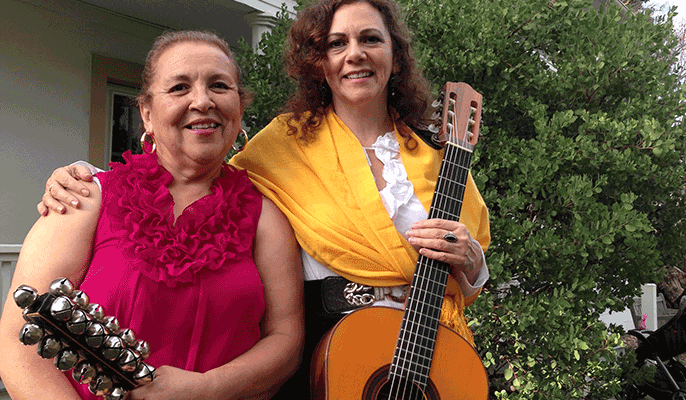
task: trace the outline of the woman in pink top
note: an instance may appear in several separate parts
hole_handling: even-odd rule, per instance
[[[24,283],[43,293],[54,278],[67,277],[110,315],[150,344],[151,353],[146,362],[156,368],[152,382],[131,392],[131,399],[185,399],[270,398],[297,367],[302,341],[302,283],[300,255],[289,223],[275,205],[254,189],[245,172],[224,164],[224,158],[241,130],[241,120],[247,97],[241,86],[238,67],[225,41],[204,32],[171,32],[158,38],[147,58],[139,104],[145,131],[146,155],[125,155],[126,164],[114,164],[111,171],[96,174],[96,182],[86,183],[93,195],[83,199],[80,207],[62,215],[54,213],[39,218],[24,242],[12,283],[12,290]],[[88,389],[54,367],[52,360],[41,359],[34,348],[22,345],[16,338],[23,323],[21,312],[11,301],[6,302],[0,326],[0,375],[14,400],[42,398],[61,399],[95,398]]]

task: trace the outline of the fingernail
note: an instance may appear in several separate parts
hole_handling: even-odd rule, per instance
[[[84,196],[88,196],[89,194],[88,190],[84,189],[82,189],[82,193]]]
[[[78,202],[76,200],[72,200],[74,201],[71,201],[71,203],[74,207],[78,206]]]
[[[59,210],[60,213],[64,213],[66,211],[64,207],[60,207]]]

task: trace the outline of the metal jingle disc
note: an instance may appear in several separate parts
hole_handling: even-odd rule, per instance
[[[52,336],[44,336],[40,341],[37,346],[37,353],[41,358],[49,359],[55,357],[62,348],[61,342],[56,338]]]
[[[107,336],[107,332],[103,325],[97,322],[91,322],[86,330],[85,334],[85,338],[86,344],[92,348],[100,348],[103,344]]]
[[[69,298],[65,296],[60,296],[55,299],[50,306],[50,313],[52,317],[59,321],[66,321],[70,319],[75,308],[73,301]]]
[[[103,319],[104,326],[113,334],[114,334],[118,335],[121,331],[120,325],[116,317],[112,316],[108,316]]]
[[[133,348],[137,353],[139,353],[142,359],[146,359],[150,354],[150,350],[148,342],[144,340],[139,340]]]
[[[18,307],[24,309],[30,306],[35,302],[38,297],[38,292],[33,288],[27,285],[20,285],[15,291],[13,295],[14,300]]]
[[[25,308],[22,312],[23,319],[28,322],[32,322],[32,320],[28,315],[32,313],[28,308],[26,310]]]
[[[113,392],[113,383],[111,379],[105,375],[99,373],[94,379],[90,381],[88,387],[90,392],[98,396],[105,396]]]
[[[42,339],[44,335],[44,331],[41,327],[34,323],[28,322],[22,326],[19,335],[19,339],[22,344],[27,345],[34,345],[38,343]]]
[[[74,290],[73,284],[66,278],[59,278],[50,283],[48,292],[52,294],[58,296],[62,295],[67,296],[71,296]]]
[[[141,359],[140,355],[136,352],[130,349],[124,349],[121,354],[117,362],[117,363],[121,370],[127,372],[131,372],[135,371],[138,367],[139,363]]]
[[[78,362],[72,371],[72,376],[75,381],[81,384],[86,384],[92,381],[96,374],[96,370],[90,362],[83,360]]]
[[[124,343],[120,337],[113,335],[109,335],[105,340],[101,348],[101,351],[103,355],[107,360],[114,361],[118,359],[122,352],[124,347]]]
[[[68,330],[72,333],[76,335],[81,335],[85,333],[92,319],[84,310],[76,309],[72,314],[70,320],[66,322],[66,326]]]
[[[127,393],[128,392],[120,387],[114,387],[111,393],[107,395],[105,395],[104,400],[122,400],[126,397]]]
[[[99,304],[95,303],[90,303],[85,309],[87,313],[97,321],[102,322],[105,316],[103,309]]]
[[[145,363],[141,362],[140,364],[134,373],[133,377],[135,381],[139,384],[147,384],[153,380],[153,375],[155,368]]]
[[[135,334],[132,330],[128,328],[121,332],[120,336],[126,345],[131,347],[135,346],[136,342],[136,338]]]
[[[65,348],[60,350],[54,360],[54,364],[56,368],[62,371],[67,371],[73,368],[77,364],[79,360],[79,356],[77,352],[70,348]]]
[[[71,298],[76,305],[80,308],[82,309],[86,309],[90,302],[89,296],[84,292],[80,290],[74,290],[71,296]]]

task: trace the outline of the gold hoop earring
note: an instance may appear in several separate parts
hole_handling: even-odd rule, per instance
[[[245,147],[249,139],[247,132],[243,129],[242,128],[240,134],[244,135],[243,136],[243,144],[238,147],[237,148],[236,144],[238,140],[236,140],[232,146],[232,149],[237,152],[241,152]]]
[[[156,145],[153,134],[147,131],[145,131],[142,135],[140,140],[141,144],[141,148],[144,153],[148,154],[152,154],[156,152]],[[151,149],[149,153],[146,150],[146,144],[151,144]],[[149,141],[145,138],[150,137]]]

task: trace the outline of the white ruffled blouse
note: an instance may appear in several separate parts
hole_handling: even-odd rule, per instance
[[[382,172],[386,185],[380,192],[382,201],[397,230],[407,239],[405,234],[414,222],[426,219],[428,215],[423,205],[415,194],[413,184],[408,178],[404,165],[400,156],[399,147],[395,132],[389,132],[384,135],[380,136],[372,146],[365,148],[365,155],[367,150],[373,150],[376,156],[384,165]],[[305,280],[317,280],[339,275],[317,261],[304,251],[302,251],[302,256]],[[458,281],[465,297],[472,295],[482,287],[489,277],[489,272],[484,260],[483,266],[474,284],[470,284],[463,273],[459,274]],[[402,293],[403,287],[392,288],[392,294],[397,297],[402,297],[397,294]],[[390,300],[381,300],[374,304],[384,303]],[[371,164],[367,155],[368,162]]]

